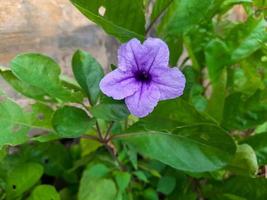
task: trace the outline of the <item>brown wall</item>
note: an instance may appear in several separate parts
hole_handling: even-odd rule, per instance
[[[12,58],[16,56],[17,54],[25,52],[38,52],[46,54],[57,60],[60,64],[65,74],[71,76],[70,60],[73,53],[78,48],[89,51],[102,64],[104,68],[107,68],[109,64],[116,62],[116,51],[117,45],[115,40],[108,36],[98,27],[81,14],[68,0],[0,0],[0,65],[7,66]],[[18,95],[5,84],[3,80],[0,79],[0,88],[5,88],[10,96],[17,97]]]

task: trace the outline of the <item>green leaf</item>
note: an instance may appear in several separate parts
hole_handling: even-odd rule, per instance
[[[81,151],[81,156],[83,157],[87,155],[88,155],[96,150],[101,146],[103,145],[97,141],[93,140],[83,139],[81,137],[80,141]]]
[[[0,130],[1,128],[0,135],[0,148],[4,145],[16,145],[24,143],[29,139],[28,135],[29,127],[29,121],[25,115],[21,107],[11,100],[6,97],[2,96],[0,96]]]
[[[53,127],[58,134],[59,136],[67,138],[73,138],[78,137],[84,134],[92,127],[93,123],[93,121],[87,114],[84,110],[76,107],[66,106],[64,106],[56,111],[53,117],[52,122]]]
[[[36,87],[30,85],[20,80],[8,69],[0,68],[0,75],[18,92],[27,97],[42,101],[47,101],[47,99],[45,97],[47,94],[43,91]]]
[[[61,139],[60,136],[59,136],[53,132],[52,133],[44,134],[36,136],[31,138],[32,141],[36,141],[39,142],[44,143],[55,140]]]
[[[172,35],[168,35],[162,36],[165,34],[161,32],[159,33],[167,44],[169,48],[170,54],[169,63],[172,67],[173,66],[177,65],[177,62],[179,58],[183,51],[183,46],[182,37],[177,37]],[[176,0],[158,0],[154,3],[152,12],[150,18],[150,25],[156,22],[156,20],[163,16],[168,10],[174,2]]]
[[[167,195],[171,194],[173,190],[174,190],[176,185],[176,181],[175,177],[169,176],[165,176],[161,178],[158,183],[157,187],[157,191],[162,193],[166,195]]]
[[[226,92],[227,80],[227,73],[225,69],[221,72],[220,76],[217,81],[212,84],[212,92],[210,97],[208,100],[208,104],[206,110],[207,113],[215,119],[216,119],[217,122],[221,122],[222,121],[224,108]]]
[[[28,106],[31,108],[30,116],[31,126],[38,128],[38,127],[43,128],[52,129],[51,121],[53,116],[54,112],[52,108],[45,104],[39,103],[38,102]]]
[[[265,133],[260,133],[249,137],[242,142],[248,144],[255,150],[257,157],[257,159],[260,165],[266,165],[267,163],[267,132],[263,132]]]
[[[180,35],[182,34],[191,28],[195,25],[199,24],[202,20],[207,20],[210,16],[213,11],[222,1],[206,0],[202,0],[200,4],[198,0],[189,0],[185,1],[175,0],[174,1],[170,6],[167,12],[160,23],[158,31],[162,34],[164,35],[168,34],[169,35]]]
[[[249,97],[246,96],[241,93],[234,93],[228,96],[225,101],[223,118],[222,122],[222,126],[228,129],[233,130],[243,130],[249,128],[253,128],[260,124],[261,124],[266,121],[267,117],[267,108],[264,98],[265,100],[264,94],[259,91],[256,92],[256,93]]]
[[[159,200],[157,192],[152,188],[147,188],[149,189],[144,190],[143,195],[144,200]]]
[[[118,186],[119,192],[124,192],[124,190],[126,190],[130,182],[131,178],[131,174],[130,174],[126,172],[124,172],[118,171],[114,173],[115,179],[116,182]]]
[[[84,51],[78,50],[77,50],[73,56],[72,61],[72,69],[75,77],[77,81],[85,91],[89,98],[91,103],[94,104],[96,103],[99,96],[100,91],[99,86],[100,81],[102,78],[104,74],[103,70],[100,64],[88,53]]]
[[[213,124],[214,122],[211,118],[204,113],[199,113],[193,106],[189,104],[185,101],[180,98],[178,99],[169,100],[160,102],[154,110],[150,115],[140,120],[135,124],[131,127],[130,127],[128,132],[135,130],[143,130],[145,129],[158,131],[167,130],[167,131],[175,129],[177,127],[187,125],[207,123]]]
[[[152,12],[150,17],[150,21],[152,22],[160,16],[161,16],[163,12],[167,10],[170,5],[175,1],[173,0],[156,0],[156,2],[154,3]]]
[[[104,177],[107,175],[108,169],[108,168],[101,164],[98,164],[88,168],[84,171],[81,179],[80,184],[78,195],[78,200],[114,200],[117,193],[116,186],[113,180]]]
[[[122,141],[131,145],[140,153],[151,158],[162,162],[177,169],[192,172],[198,172],[213,171],[221,168],[226,165],[229,160],[234,155],[236,148],[234,141],[229,135],[221,129],[213,125],[199,125],[197,126],[186,126],[178,128],[173,131],[173,134],[161,132],[142,132],[118,135],[117,138]]]
[[[220,80],[220,77],[224,68],[229,64],[230,60],[230,56],[228,48],[224,42],[222,40],[218,39],[214,39],[207,44],[205,51],[205,57],[208,69],[209,76],[212,82],[213,83],[214,83]]]
[[[25,163],[20,165],[9,171],[6,181],[7,181],[7,190],[6,188],[7,195],[7,199],[15,199],[17,198],[32,187],[41,177],[43,173],[43,168],[40,164],[34,163]]]
[[[233,159],[230,163],[228,167],[230,170],[239,175],[255,176],[257,173],[258,169],[258,165],[256,155],[254,151],[250,146],[246,144],[242,144],[237,147],[237,151]]]
[[[233,62],[236,62],[242,59],[243,59],[251,54],[261,47],[267,40],[267,36],[266,31],[267,24],[264,18],[255,19],[251,16],[246,22],[238,25],[229,33],[229,37],[227,38],[231,51],[231,58]]]
[[[250,199],[265,200],[267,195],[266,186],[267,188],[267,180],[264,178],[253,178],[238,176],[234,177],[233,177],[226,181],[222,181],[224,182],[215,186],[218,186],[213,189],[215,193],[215,194],[219,196],[223,194],[223,193],[232,194],[242,197],[245,199],[250,200]]]
[[[41,91],[46,93],[52,98],[60,99],[60,100],[68,102],[71,101],[78,102],[82,100],[77,94],[70,91],[65,88],[59,78],[60,74],[60,68],[56,62],[52,59],[44,55],[33,53],[27,53],[25,54],[21,54],[14,58],[11,62],[11,68],[12,72],[17,78],[31,86],[37,88]]]
[[[119,121],[127,118],[129,115],[130,114],[124,102],[120,101],[116,101],[110,98],[105,98],[101,103],[93,107],[91,110],[92,115],[97,118],[102,119],[109,121]]]
[[[234,92],[240,92],[249,95],[253,95],[258,89],[263,90],[264,90],[264,82],[262,81],[260,69],[257,69],[253,64],[249,63],[246,61],[242,62],[241,62],[239,67],[235,67],[233,70],[233,85],[232,83]]]
[[[40,185],[36,187],[35,187],[30,196],[28,200],[60,200],[60,197],[54,186],[50,185]]]
[[[50,176],[62,177],[67,170],[68,169],[72,166],[72,161],[71,156],[69,151],[63,144],[59,143],[50,142],[48,143],[36,143],[33,145],[26,145],[22,147],[20,155],[27,161],[30,160],[42,164],[44,168],[44,173]]]
[[[124,42],[132,38],[137,38],[141,40],[145,39],[144,38],[145,27],[145,19],[143,9],[143,0],[137,0],[133,1],[129,0],[113,0],[112,2],[108,0],[99,1],[95,0],[91,1],[83,0],[71,0],[72,3],[89,19],[102,27],[107,33],[112,35],[121,41]]]

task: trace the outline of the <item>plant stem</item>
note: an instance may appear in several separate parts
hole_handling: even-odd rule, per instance
[[[102,142],[103,138],[99,124],[97,120],[96,119],[96,123],[97,133],[100,141],[101,140]]]
[[[104,137],[104,140],[107,140],[109,138],[110,132],[114,123],[114,121],[112,121],[109,126]]]
[[[97,136],[91,135],[84,135],[82,136],[81,137],[81,138],[90,139],[94,140],[99,141],[99,138]]]
[[[117,164],[121,170],[125,170],[124,169],[120,162],[116,156],[114,152],[111,147],[110,147],[108,143],[105,143],[105,146],[107,150],[108,150],[111,155],[113,159]]]

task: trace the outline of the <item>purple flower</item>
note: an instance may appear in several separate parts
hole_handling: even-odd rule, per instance
[[[151,113],[159,101],[178,97],[182,95],[185,85],[185,78],[178,68],[168,68],[169,56],[169,52],[168,47],[162,40],[154,38],[148,38],[142,45],[138,39],[132,39],[121,46],[118,51],[118,68],[105,76],[100,83],[100,88],[104,94],[118,100],[125,99],[125,102],[130,112],[134,115],[139,117],[143,117]]]

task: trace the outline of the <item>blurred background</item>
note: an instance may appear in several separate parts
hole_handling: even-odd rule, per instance
[[[11,59],[15,57],[17,54],[25,52],[37,52],[45,54],[55,59],[60,65],[64,74],[69,75],[71,74],[71,58],[75,50],[82,49],[89,52],[106,68],[112,63],[116,63],[116,41],[110,37],[109,37],[99,28],[85,17],[67,0],[0,0],[0,66],[8,66]],[[7,87],[2,79],[0,81],[0,88]],[[9,88],[9,92],[14,98],[16,94],[10,89]]]

